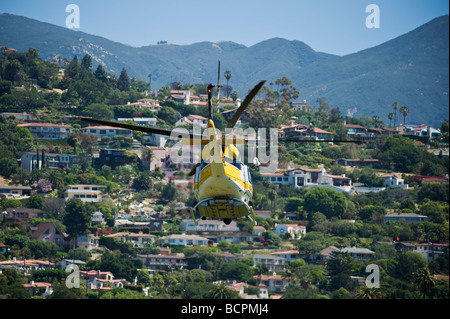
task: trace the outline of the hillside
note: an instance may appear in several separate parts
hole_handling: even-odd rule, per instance
[[[126,67],[129,75],[142,80],[148,80],[148,73],[152,74],[152,87],[156,89],[173,81],[188,83],[216,82],[217,60],[221,60],[223,71],[229,70],[233,73],[229,84],[242,96],[261,79],[266,79],[269,83],[283,76],[289,77],[300,92],[300,98],[314,105],[317,98],[322,97],[334,107],[339,107],[344,116],[348,109],[357,108],[356,118],[360,115],[377,115],[386,122],[388,113],[393,111],[391,104],[396,100],[400,106],[406,105],[411,111],[407,119],[408,123],[426,123],[438,126],[449,114],[448,86],[449,55],[448,36],[448,16],[439,17],[404,35],[375,47],[341,57],[315,51],[303,42],[275,38],[264,41],[249,47],[231,42],[202,42],[189,45],[176,45],[172,44],[152,45],[138,48],[125,45],[100,37],[9,14],[0,14],[0,45],[14,48],[24,52],[30,47],[38,48],[41,58],[50,60],[59,55],[71,60],[74,54],[81,56],[89,53],[94,60],[93,67],[102,62],[108,72],[118,75],[122,67]]]

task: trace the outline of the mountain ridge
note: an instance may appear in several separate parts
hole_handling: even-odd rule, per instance
[[[71,59],[75,55],[90,54],[93,59],[93,68],[102,63],[108,72],[118,75],[123,66],[127,69],[128,74],[142,80],[148,80],[148,74],[152,73],[152,88],[157,88],[175,81],[186,83],[204,83],[217,81],[217,61],[221,60],[222,72],[229,70],[233,73],[229,83],[243,97],[252,86],[263,78],[269,83],[283,76],[289,77],[300,92],[300,100],[306,99],[312,106],[320,96],[333,107],[339,107],[343,114],[352,109],[357,109],[356,115],[377,115],[387,123],[387,113],[393,112],[392,103],[396,101],[409,107],[411,111],[407,118],[409,123],[428,122],[433,125],[439,125],[443,118],[448,118],[448,15],[439,17],[405,34],[376,46],[342,56],[315,51],[304,42],[297,40],[288,40],[277,37],[265,40],[248,47],[231,41],[199,42],[188,45],[164,44],[135,47],[109,40],[100,36],[92,35],[24,17],[8,14],[0,14],[0,44],[24,52],[31,46],[39,50],[41,58],[50,60],[57,55]]]

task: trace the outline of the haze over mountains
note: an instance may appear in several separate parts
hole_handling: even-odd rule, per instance
[[[226,82],[223,73],[227,69],[233,73],[229,83],[243,99],[248,90],[262,79],[268,80],[266,85],[285,75],[292,80],[293,84],[300,92],[299,100],[305,100],[315,107],[317,98],[322,98],[333,107],[338,107],[345,116],[348,110],[358,110],[353,116],[366,115],[377,115],[388,124],[387,114],[393,111],[392,104],[395,100],[401,106],[406,105],[411,111],[405,121],[410,124],[424,123],[439,127],[443,120],[449,118],[449,15],[439,17],[408,33],[372,48],[344,56],[338,56],[315,51],[305,43],[277,38],[269,39],[249,47],[232,42],[202,42],[189,45],[177,45],[171,44],[151,45],[138,48],[118,43],[104,38],[10,14],[0,14],[0,46],[11,47],[23,52],[32,47],[39,50],[41,58],[50,60],[59,55],[71,60],[75,54],[81,59],[86,53],[92,56],[94,69],[101,62],[109,73],[118,75],[124,66],[128,74],[142,80],[148,81],[148,74],[152,73],[152,88],[157,89],[174,81],[185,83],[217,83],[217,60],[222,62],[222,84]]]

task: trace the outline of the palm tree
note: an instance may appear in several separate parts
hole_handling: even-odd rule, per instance
[[[389,125],[389,127],[391,127],[391,123],[393,118],[394,118],[394,113],[390,112],[388,115],[388,119],[390,120]]]
[[[402,106],[399,110],[401,114],[402,114],[404,118],[403,125],[407,124],[406,123],[406,117],[410,112],[409,108],[406,106]]]
[[[378,288],[368,288],[367,286],[363,286],[361,289],[356,292],[355,297],[357,299],[378,299],[382,297],[383,295],[380,289]]]
[[[418,270],[414,273],[413,274],[413,282],[417,285],[418,285],[423,295],[424,300],[426,296],[431,290],[435,285],[435,281],[428,268],[426,267],[425,267]]]
[[[225,71],[224,75],[227,81],[227,99],[229,96],[228,82],[232,75],[231,71],[227,70],[228,71]]]
[[[214,299],[234,299],[238,297],[232,290],[227,287],[222,283],[219,284],[219,285],[214,288],[211,292],[211,298]]]
[[[398,102],[393,102],[392,106],[393,106],[395,111],[394,118],[394,128],[396,125],[396,115],[398,106]]]

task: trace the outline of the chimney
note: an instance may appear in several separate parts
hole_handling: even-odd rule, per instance
[[[190,105],[190,91],[188,90],[184,92],[184,97],[185,103],[186,105]]]

